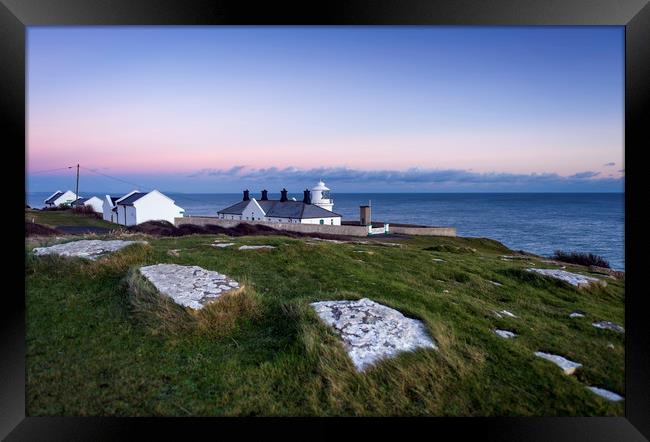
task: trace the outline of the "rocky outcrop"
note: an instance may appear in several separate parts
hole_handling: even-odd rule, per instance
[[[620,333],[624,333],[624,328],[621,326],[612,322],[608,321],[600,321],[592,323],[592,327],[593,326],[597,328],[611,330]]]
[[[495,331],[494,329],[495,334],[496,334],[501,337],[506,339],[510,339],[515,337],[518,335],[513,332],[505,330],[496,329]]]
[[[561,368],[565,374],[570,375],[574,373],[576,369],[582,367],[582,364],[575,362],[569,360],[561,356],[547,353],[543,352],[535,352],[536,356],[543,358],[552,362]]]
[[[613,392],[601,388],[590,386],[589,385],[588,389],[599,396],[611,401],[620,401],[624,399],[623,397]]]
[[[158,264],[142,267],[138,270],[160,293],[170,297],[180,305],[194,309],[200,309],[209,302],[213,301],[229,291],[239,288],[239,283],[219,272],[207,270],[197,266],[186,266],[174,264]]]
[[[249,250],[268,249],[273,249],[277,248],[275,246],[265,245],[244,245],[239,247],[239,250]]]
[[[545,276],[561,280],[570,284],[576,287],[583,287],[595,283],[605,284],[603,283],[605,282],[597,278],[587,276],[580,274],[568,272],[563,270],[553,269],[527,269],[527,271],[536,273]]]
[[[97,259],[105,255],[116,251],[133,244],[139,243],[146,244],[146,241],[101,240],[79,240],[51,246],[47,247],[38,247],[33,249],[34,254],[38,256],[53,254],[70,257],[80,257],[93,260]]]
[[[365,298],[357,301],[328,301],[316,302],[311,304],[318,315],[326,324],[334,328],[343,341],[347,351],[357,370],[362,371],[383,359],[393,357],[401,352],[410,351],[423,347],[437,349],[436,343],[429,337],[425,326],[421,321],[405,317],[398,311]]]

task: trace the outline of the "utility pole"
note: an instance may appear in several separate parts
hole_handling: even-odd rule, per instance
[[[75,203],[77,199],[78,201],[79,196],[78,192],[79,184],[79,164],[77,164],[77,168],[76,183],[76,190],[75,195],[76,193],[76,198]],[[76,207],[76,204],[75,205]]]

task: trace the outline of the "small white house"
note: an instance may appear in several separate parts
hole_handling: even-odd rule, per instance
[[[46,207],[57,207],[62,204],[70,204],[74,202],[77,198],[76,194],[69,190],[65,192],[58,190],[45,200],[44,201]]]
[[[105,197],[102,201],[102,205],[103,219],[107,221],[117,223],[117,215],[115,203],[120,197],[113,197],[109,195],[105,195]]]
[[[263,190],[260,199],[250,198],[248,189],[244,192],[242,201],[224,209],[218,211],[218,218],[227,220],[257,221],[263,221],[283,223],[334,225],[341,225],[341,215],[330,211],[333,205],[328,195],[324,204],[330,208],[327,209],[311,202],[313,192],[305,189],[302,201],[289,200],[287,196],[287,189],[282,189],[280,200],[269,200],[267,191]],[[319,202],[323,200],[319,197]]]
[[[131,226],[143,223],[149,221],[162,220],[167,221],[173,224],[176,217],[182,217],[184,213],[184,209],[176,205],[174,201],[157,190],[153,190],[150,192],[140,192],[135,190],[120,198],[114,200],[108,194],[103,202],[104,219],[126,226]]]
[[[95,213],[103,213],[103,202],[99,197],[93,196],[94,197],[86,198],[80,197],[71,205],[76,206],[82,205],[87,207],[91,207]]]

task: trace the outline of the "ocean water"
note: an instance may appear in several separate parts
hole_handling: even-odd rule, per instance
[[[546,256],[557,250],[588,252],[604,256],[613,268],[624,270],[624,193],[509,193],[505,194],[489,193],[472,194],[462,193],[379,193],[375,194],[355,193],[331,193],[334,200],[334,212],[341,214],[344,220],[359,220],[359,205],[372,202],[372,220],[392,223],[407,223],[456,227],[458,236],[486,237],[498,240],[514,250],[523,250]],[[242,194],[183,194],[167,193],[177,204],[185,209],[186,215],[215,215],[218,210],[239,201]],[[50,193],[35,192],[27,194],[27,204],[33,207],[42,207],[43,201]],[[302,193],[288,195],[301,200]],[[280,198],[270,192],[269,198]]]

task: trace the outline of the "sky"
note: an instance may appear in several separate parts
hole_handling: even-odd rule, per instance
[[[29,27],[27,37],[27,191],[74,190],[76,170],[67,167],[81,165],[80,189],[95,192],[156,189],[173,192],[238,192],[243,188],[282,187],[303,189],[323,179],[334,192],[571,192],[624,191],[624,27],[362,27],[153,27]]]

